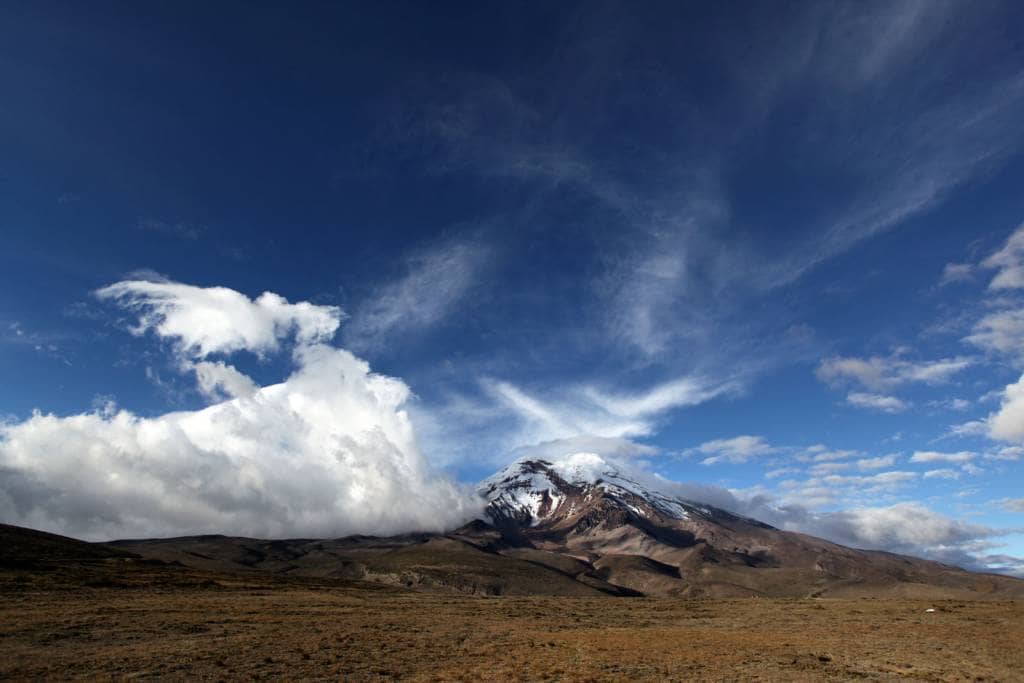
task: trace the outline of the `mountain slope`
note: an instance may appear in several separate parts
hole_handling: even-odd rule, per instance
[[[487,502],[486,520],[475,520],[447,534],[410,534],[387,538],[357,536],[335,539],[266,540],[220,536],[132,540],[93,544],[16,527],[0,526],[0,568],[16,572],[20,582],[32,573],[64,571],[68,580],[138,582],[132,576],[158,576],[163,581],[208,581],[212,576],[258,574],[282,581],[371,582],[397,588],[478,595],[653,596],[893,597],[939,599],[1024,598],[1024,581],[998,575],[974,573],[940,563],[881,552],[852,549],[814,537],[786,531],[707,505],[657,492],[658,481],[645,481],[592,454],[577,454],[557,460],[521,459],[480,484],[480,493]]]
[[[1007,594],[1024,595],[1024,582],[999,575],[973,573],[935,562],[874,551],[856,550],[810,536],[783,530],[709,506],[664,495],[594,454],[577,454],[554,462],[536,459],[521,459],[480,484],[480,492],[488,501],[487,516],[508,542],[551,553],[572,556],[591,565],[604,581],[648,594],[736,596],[751,595],[788,596],[817,596],[894,595],[922,597],[945,597]]]
[[[416,534],[387,538],[357,536],[338,539],[312,540],[306,539],[270,540],[217,536],[206,536],[145,540],[115,541],[111,546],[147,557],[213,572],[258,572],[332,580],[359,580],[415,589],[482,595],[566,595],[577,596],[628,595],[634,592],[605,582],[588,566],[568,566],[530,556],[503,555],[493,551],[491,545],[498,537],[492,528],[480,523],[468,525],[448,535]],[[593,576],[578,576],[589,570]]]

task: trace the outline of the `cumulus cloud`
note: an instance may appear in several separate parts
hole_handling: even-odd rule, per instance
[[[27,421],[0,424],[0,515],[6,521],[93,539],[211,532],[263,536],[333,536],[357,533],[389,534],[413,530],[439,530],[457,525],[479,513],[480,502],[467,490],[432,472],[421,452],[404,407],[411,391],[401,380],[373,373],[366,363],[345,350],[319,343],[337,329],[338,311],[305,303],[291,304],[269,292],[254,301],[225,288],[202,289],[174,283],[125,282],[100,290],[140,314],[139,332],[148,329],[175,341],[178,352],[199,356],[245,349],[262,354],[278,347],[282,339],[295,332],[294,371],[282,383],[258,388],[229,364],[204,362],[184,366],[195,371],[201,388],[235,397],[197,411],[174,412],[150,418],[107,407],[65,418],[36,411]]]
[[[909,407],[908,403],[897,398],[896,397],[862,392],[850,392],[846,398],[847,403],[856,407],[879,411],[889,413],[895,413],[904,411]]]
[[[739,464],[744,463],[756,457],[777,452],[777,448],[772,446],[760,436],[743,435],[726,439],[718,439],[706,442],[696,448],[697,452],[709,455],[700,462],[705,465],[711,465],[721,463]]]
[[[251,396],[258,391],[258,387],[253,380],[232,366],[221,361],[213,362],[203,361],[184,366],[194,371],[200,392],[209,398],[216,400],[223,400],[231,398]]]
[[[1024,225],[1020,225],[1008,239],[1003,247],[982,262],[983,266],[997,271],[989,286],[992,290],[1024,288]]]
[[[932,361],[909,361],[898,356],[882,357],[876,356],[867,358],[845,357],[836,357],[823,360],[816,371],[819,379],[830,384],[853,381],[873,391],[889,389],[910,383],[938,384],[949,381],[953,376],[970,366],[974,361],[969,358],[961,357],[941,359]]]
[[[1024,374],[1016,383],[1008,385],[1004,392],[1003,401],[998,411],[989,417],[988,423],[991,436],[996,439],[1014,442],[1024,442]]]
[[[225,287],[201,287],[168,281],[126,280],[100,289],[96,293],[100,298],[114,301],[138,315],[138,323],[131,331],[138,336],[152,330],[160,337],[174,340],[181,355],[203,358],[216,353],[229,353],[246,350],[260,354],[277,351],[281,341],[293,333],[298,344],[309,344],[329,341],[339,327],[341,314],[339,308],[302,302],[292,304],[275,293],[265,292],[254,300],[239,292]]]

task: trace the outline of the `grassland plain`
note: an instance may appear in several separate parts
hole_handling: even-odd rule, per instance
[[[83,678],[116,679],[137,678],[239,680],[274,678],[352,680],[553,680],[576,681],[633,680],[845,680],[1024,681],[1024,605],[1019,601],[960,601],[928,602],[907,600],[731,599],[523,597],[468,597],[414,592],[383,586],[199,576],[173,584],[144,582],[74,587],[70,584],[7,582],[0,595],[0,677],[10,680]]]

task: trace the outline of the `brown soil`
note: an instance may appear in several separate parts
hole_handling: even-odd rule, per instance
[[[196,580],[114,583],[122,587],[74,587],[64,582],[4,582],[0,588],[0,679],[147,678],[238,680],[261,678],[371,680],[723,680],[918,680],[933,681],[1022,680],[1024,669],[1024,604],[1018,601],[938,602],[862,599],[856,600],[515,597],[467,597],[414,592],[383,586],[200,576]]]

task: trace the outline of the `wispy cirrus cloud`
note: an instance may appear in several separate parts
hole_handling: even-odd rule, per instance
[[[614,392],[591,385],[582,385],[540,396],[532,394],[507,381],[486,380],[484,386],[488,393],[517,417],[520,431],[515,440],[520,445],[583,435],[605,437],[640,437],[652,434],[663,416],[671,410],[697,405],[734,391],[735,383],[715,381],[697,377],[684,377],[638,391],[634,390]]]
[[[154,233],[178,239],[192,241],[198,240],[206,231],[205,226],[199,224],[181,221],[165,221],[152,218],[145,218],[138,220],[135,226],[137,230],[145,232]]]
[[[383,346],[394,342],[395,335],[417,333],[439,323],[460,306],[477,282],[492,257],[492,249],[482,241],[469,237],[450,239],[415,252],[405,259],[403,271],[397,278],[383,284],[354,309],[343,333],[346,343],[357,349]]]

